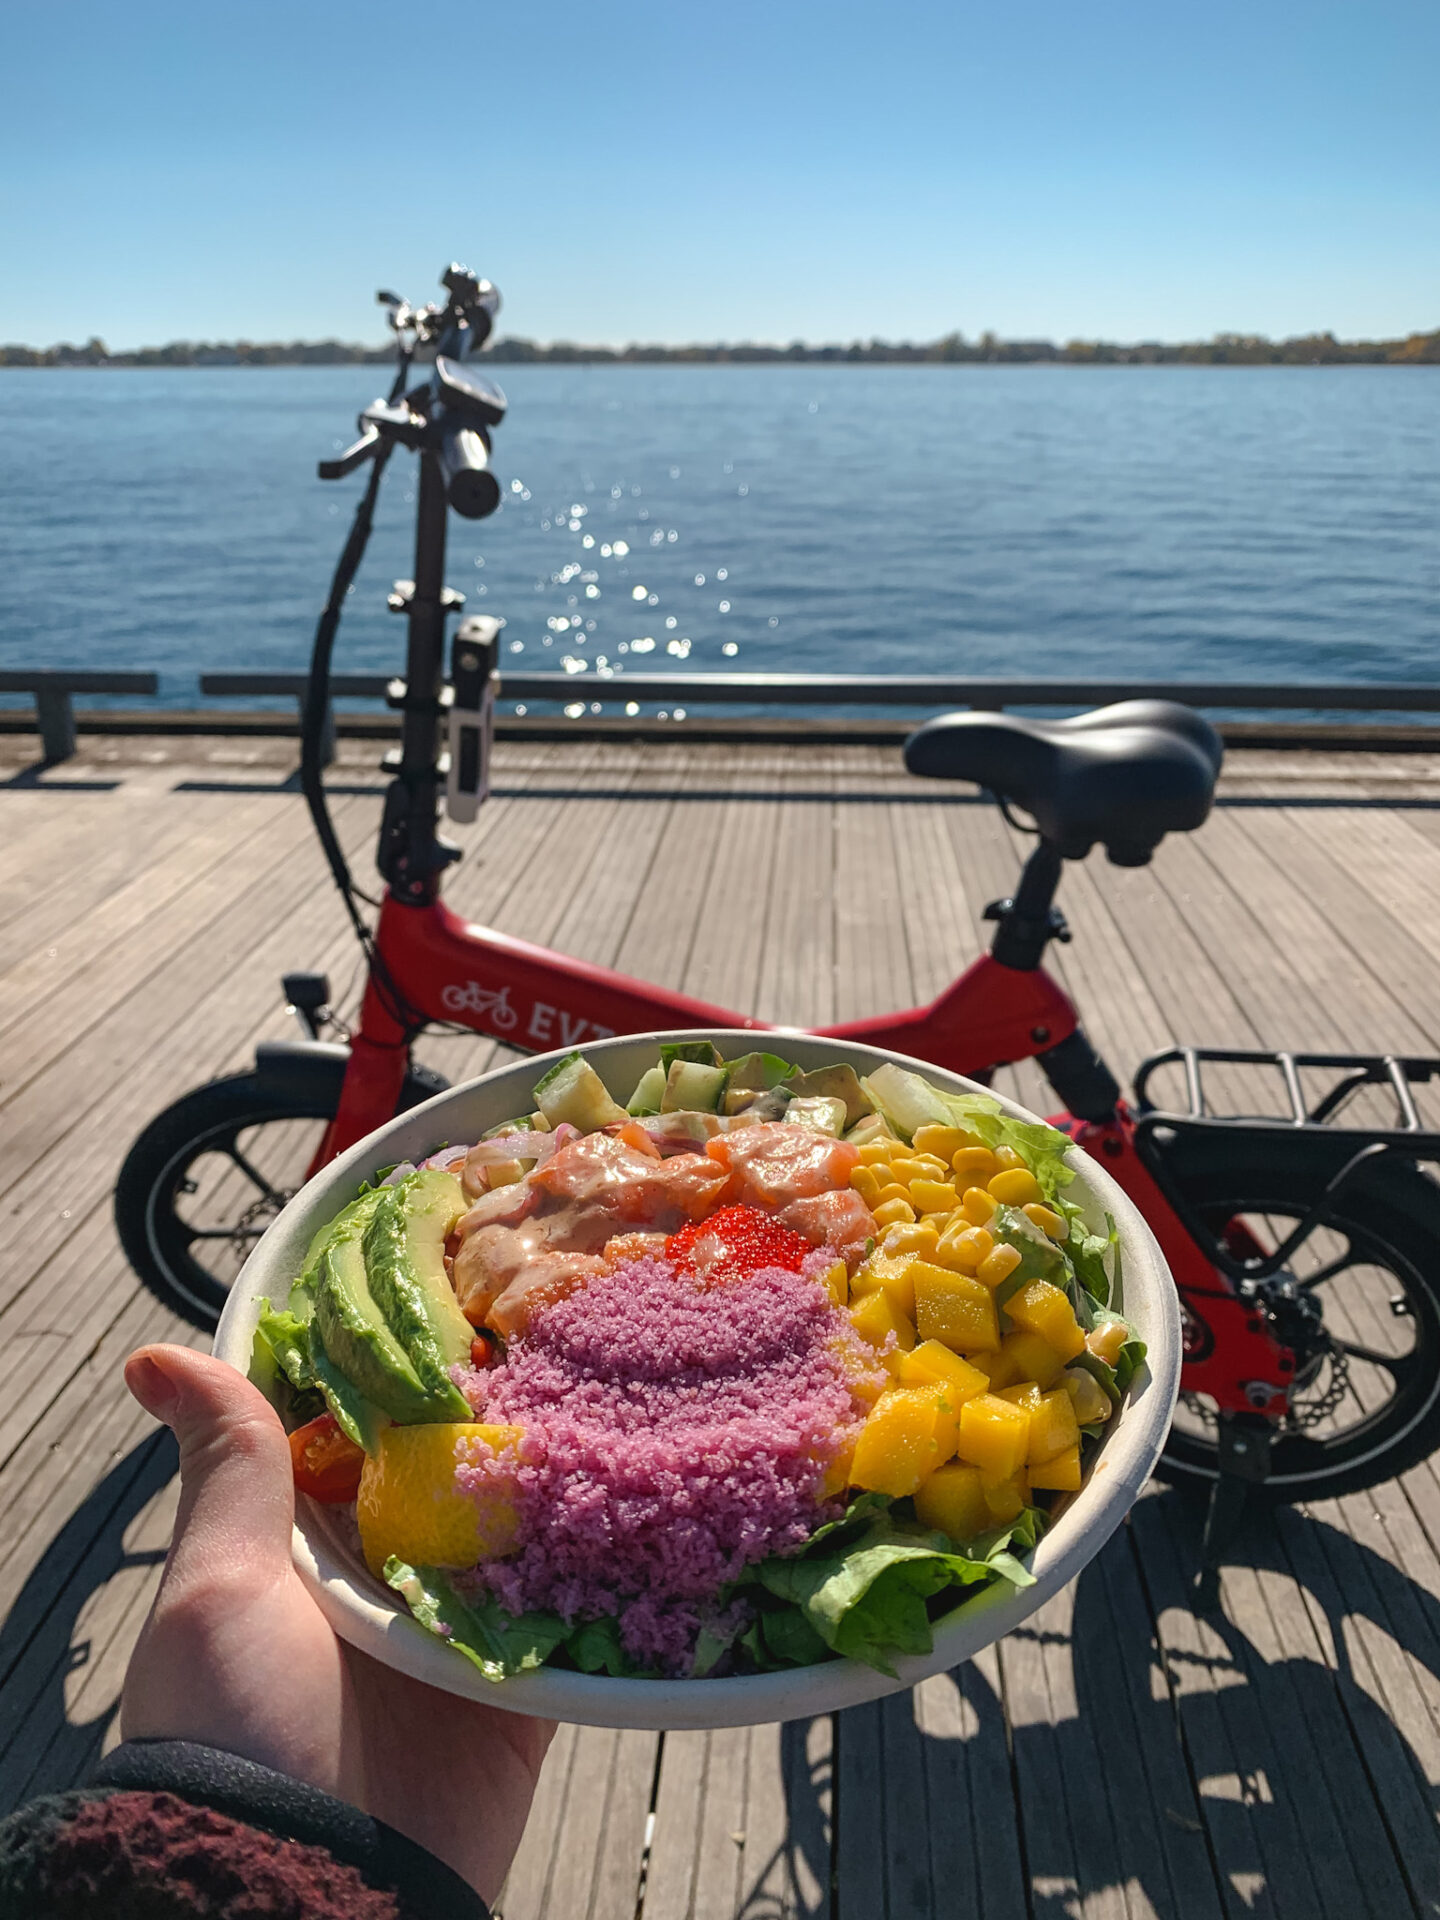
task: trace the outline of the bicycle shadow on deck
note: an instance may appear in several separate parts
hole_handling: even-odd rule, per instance
[[[91,1603],[117,1575],[162,1563],[165,1549],[130,1551],[124,1537],[143,1510],[179,1471],[174,1437],[163,1429],[146,1438],[115,1464],[53,1535],[0,1625],[0,1818],[37,1793],[58,1791],[85,1780],[96,1761],[119,1708],[118,1691],[87,1718],[71,1716],[66,1683],[105,1651],[94,1649],[81,1624]],[[120,1632],[139,1626],[138,1616],[121,1624]]]
[[[907,1694],[838,1716],[836,1766],[806,1764],[807,1722],[784,1728],[788,1826],[783,1866],[794,1906],[759,1890],[778,1863],[750,1875],[740,1920],[955,1920],[973,1901],[945,1864],[971,1855],[986,1918],[1068,1920],[1110,1904],[1165,1920],[1299,1920],[1300,1915],[1440,1914],[1440,1768],[1440,1601],[1387,1559],[1324,1520],[1287,1511],[1250,1521],[1226,1562],[1227,1579],[1249,1584],[1259,1611],[1195,1612],[1188,1581],[1199,1565],[1200,1512],[1171,1492],[1151,1496],[1134,1532],[1124,1528],[1076,1582],[1069,1635],[1045,1628],[1043,1612],[1014,1638],[1068,1647],[1075,1703],[1048,1723],[1016,1724],[982,1670],[971,1663],[944,1677],[957,1690],[959,1735],[924,1732]],[[1152,1627],[1118,1628],[1113,1589],[1137,1576],[1166,1627],[1163,1665]],[[1294,1596],[1294,1580],[1331,1663],[1317,1657],[1310,1627],[1291,1619],[1293,1654],[1277,1653],[1275,1603]],[[824,1800],[832,1796],[844,1834],[834,1859],[874,1863],[848,1892],[843,1865],[832,1898]],[[1422,1753],[1373,1691],[1367,1639],[1394,1698],[1410,1676],[1405,1720]],[[1137,1794],[1152,1802],[1143,1822],[1134,1813]]]

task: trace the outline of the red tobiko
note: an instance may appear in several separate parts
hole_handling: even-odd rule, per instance
[[[782,1226],[759,1208],[733,1204],[667,1238],[665,1257],[679,1269],[709,1280],[744,1278],[768,1268],[797,1272],[814,1249],[804,1235]]]

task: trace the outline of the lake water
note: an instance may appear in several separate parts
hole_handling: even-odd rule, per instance
[[[506,661],[532,669],[574,662],[577,697],[597,668],[758,669],[1403,682],[1434,679],[1440,611],[1440,375],[1428,369],[861,368],[498,367],[511,407],[494,448],[506,505],[487,523],[452,521],[449,578],[478,610],[504,616]],[[314,462],[353,438],[354,415],[382,386],[381,368],[0,371],[0,544],[8,574],[0,619],[0,663],[157,668],[167,702],[194,705],[196,673],[207,668],[300,669],[361,478],[322,486]],[[410,573],[413,461],[393,460],[372,547],[340,634],[339,669],[395,670],[404,630],[383,605],[392,578]]]

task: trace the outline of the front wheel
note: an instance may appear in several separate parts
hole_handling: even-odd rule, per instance
[[[181,1317],[202,1330],[213,1330],[236,1277],[259,1238],[303,1182],[337,1107],[340,1075],[317,1073],[312,1085],[276,1085],[257,1073],[229,1076],[195,1089],[156,1117],[135,1140],[119,1173],[115,1194],[115,1223],[128,1260],[147,1288]],[[446,1080],[426,1068],[410,1067],[398,1107],[403,1111],[447,1087]]]
[[[1386,1159],[1342,1190],[1331,1219],[1302,1242],[1285,1271],[1315,1329],[1290,1396],[1290,1411],[1272,1444],[1270,1476],[1253,1490],[1261,1498],[1282,1503],[1331,1498],[1393,1479],[1440,1448],[1440,1187],[1412,1162]],[[1185,1195],[1220,1241],[1248,1254],[1276,1249],[1321,1197],[1333,1167],[1317,1167],[1297,1140],[1296,1151],[1178,1175]],[[1169,1481],[1207,1489],[1219,1475],[1216,1408],[1205,1397],[1184,1392],[1158,1472]]]

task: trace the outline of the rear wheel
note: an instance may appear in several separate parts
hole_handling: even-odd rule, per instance
[[[1307,1237],[1279,1278],[1294,1298],[1279,1309],[1301,1333],[1300,1366],[1287,1417],[1272,1444],[1270,1477],[1254,1489],[1257,1496],[1279,1503],[1334,1497],[1394,1478],[1440,1447],[1440,1188],[1410,1161],[1381,1162],[1342,1192],[1331,1220]],[[1238,1164],[1183,1178],[1185,1196],[1223,1242],[1244,1253],[1275,1250],[1321,1197],[1331,1170],[1282,1154],[1270,1166]],[[1173,1483],[1207,1486],[1219,1475],[1215,1404],[1182,1389],[1181,1403],[1158,1472]]]
[[[213,1329],[241,1267],[267,1227],[302,1184],[338,1102],[338,1075],[317,1076],[314,1088],[277,1087],[255,1073],[224,1077],[192,1091],[155,1118],[136,1139],[121,1169],[115,1191],[115,1222],[128,1260],[146,1286],[171,1309],[200,1329]],[[444,1089],[448,1082],[425,1068],[411,1067],[402,1091],[401,1112]]]

